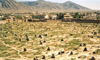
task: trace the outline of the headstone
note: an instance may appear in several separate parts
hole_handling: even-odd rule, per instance
[[[70,55],[73,55],[73,52],[71,50]]]
[[[97,36],[97,38],[100,38],[100,36]]]
[[[70,34],[71,37],[73,34]]]
[[[35,33],[35,37],[38,37],[36,35]]]
[[[93,54],[96,54],[94,51]]]
[[[47,51],[50,51],[50,48],[48,46]]]
[[[7,37],[6,34],[5,37]]]
[[[19,36],[22,37],[22,35]]]
[[[42,44],[41,40],[40,43],[41,44]]]
[[[14,35],[17,36],[17,34]]]
[[[87,50],[86,46],[83,51],[87,51]]]
[[[24,53],[26,50],[26,48],[24,48]]]
[[[86,43],[84,43],[83,46],[86,46]]]
[[[51,58],[55,58],[54,54],[52,54]]]
[[[97,32],[94,32],[94,35],[97,35]]]
[[[77,48],[73,48],[76,50],[77,50]]]
[[[46,59],[45,58],[44,54],[42,59]]]
[[[61,41],[64,41],[62,38]]]
[[[21,41],[21,38],[18,40]]]
[[[82,46],[82,44],[78,45],[81,46]]]
[[[39,34],[39,38],[42,38],[41,34],[40,36]]]
[[[90,37],[93,38],[93,36]]]
[[[29,41],[29,38],[26,38],[27,41]]]
[[[0,32],[1,31],[4,29],[0,28]]]
[[[33,58],[33,60],[38,60],[35,58]]]
[[[47,34],[43,35],[46,36],[47,36]]]
[[[95,60],[95,58],[93,57],[89,60]]]
[[[45,39],[43,42],[46,43]]]

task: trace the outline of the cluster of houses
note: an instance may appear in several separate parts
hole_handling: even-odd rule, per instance
[[[7,14],[3,13],[5,14],[0,14],[0,24],[4,24],[8,22],[27,22],[28,19],[38,19],[36,18],[31,17],[34,15],[36,16],[40,15],[44,17],[41,19],[51,20],[58,20],[59,15],[58,17],[58,15],[61,13],[46,13],[48,12],[44,13],[39,13],[35,12],[37,13],[33,12],[27,12],[29,13],[24,12],[26,13],[13,13]],[[78,15],[81,15],[81,19],[88,20],[88,19],[93,20],[97,20],[97,17],[100,17],[100,12],[92,12],[90,13],[86,12],[88,13],[82,12],[78,12]],[[75,13],[70,12],[68,13],[62,13],[63,15],[62,19],[66,19],[64,20],[69,19],[74,19],[73,15],[74,17],[76,15],[76,11]],[[14,17],[18,15],[22,17],[21,19]],[[2,20],[2,18],[6,18],[5,20]],[[5,15],[9,15],[6,17],[5,16]]]

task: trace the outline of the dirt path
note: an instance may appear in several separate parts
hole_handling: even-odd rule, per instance
[[[2,41],[4,45],[9,46],[7,47],[11,47],[11,49],[13,49],[17,51],[18,51],[18,56],[19,54],[20,58],[24,59],[25,58],[26,60],[26,57],[22,57],[24,56],[20,55],[20,51],[16,49],[16,48],[4,43],[4,41]]]

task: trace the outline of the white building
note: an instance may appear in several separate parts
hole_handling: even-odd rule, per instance
[[[45,15],[45,19],[50,19],[49,15]]]

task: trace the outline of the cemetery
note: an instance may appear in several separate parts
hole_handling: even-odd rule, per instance
[[[84,23],[66,22],[59,22],[53,21],[55,22],[15,22],[3,24],[0,24],[0,60],[100,60],[100,27],[99,23]]]

